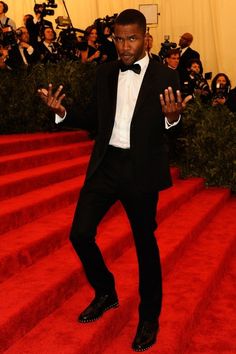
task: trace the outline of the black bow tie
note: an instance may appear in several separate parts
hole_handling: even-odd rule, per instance
[[[126,65],[121,62],[120,63],[120,68],[122,72],[129,70],[131,70],[135,72],[136,74],[140,74],[141,70],[141,66],[138,64]]]

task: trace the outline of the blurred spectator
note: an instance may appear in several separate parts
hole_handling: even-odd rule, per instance
[[[21,27],[17,30],[19,34],[17,45],[12,46],[9,50],[9,56],[6,61],[6,63],[11,69],[16,70],[22,67],[34,64],[38,62],[39,60],[39,54],[36,48],[32,47],[29,43],[29,33],[26,27]]]
[[[117,59],[118,57],[115,45],[113,41],[112,35],[112,31],[110,27],[109,26],[105,26],[103,30],[103,32],[100,37],[99,40],[100,43],[106,56],[107,56],[106,61],[107,62],[112,61]]]
[[[0,25],[1,27],[10,26],[15,30],[16,29],[16,25],[14,21],[5,15],[6,14],[8,10],[8,6],[5,2],[1,1],[0,2]]]
[[[48,27],[53,28],[52,22],[49,21],[44,19],[43,12],[43,5],[39,7],[39,3],[34,6],[34,11],[35,15],[34,16],[30,15],[26,15],[26,19],[24,16],[24,18],[26,25],[25,25],[29,33],[30,38],[30,42],[33,46],[37,46],[37,42],[41,42],[41,36],[43,35],[44,29],[44,28]]]
[[[151,52],[151,50],[153,46],[153,37],[150,33],[146,33],[146,50],[150,58],[151,58],[159,62],[163,62],[162,61],[160,56],[155,54]]]
[[[225,104],[228,98],[229,92],[231,88],[231,84],[229,79],[227,75],[223,73],[218,73],[213,79],[211,84],[212,98],[212,104],[213,106]]]
[[[174,48],[176,49],[170,49],[167,53],[165,60],[164,58],[164,63],[170,68],[175,70],[178,67],[180,59],[180,52],[178,48]]]
[[[200,59],[200,56],[198,52],[194,50],[190,47],[193,41],[193,35],[189,33],[184,33],[180,38],[179,42],[180,50],[180,59],[178,67],[179,75],[180,75],[180,79],[182,82],[188,77],[187,66],[189,62],[189,60],[194,59]]]
[[[183,96],[184,97],[188,96],[189,95],[195,96],[196,94],[200,95],[203,100],[207,101],[210,96],[210,89],[207,81],[203,76],[203,69],[201,61],[198,59],[192,59],[188,62],[187,67],[187,72],[188,74],[185,79],[184,82],[181,82],[181,88]]]
[[[90,26],[86,29],[85,34],[85,39],[87,42],[87,46],[86,50],[81,50],[81,58],[82,62],[93,62],[100,63],[106,61],[107,57],[107,56],[103,51],[102,45],[98,43],[98,37],[97,30],[95,26]]]
[[[43,40],[38,45],[39,52],[40,56],[40,61],[43,63],[52,62],[50,63],[55,63],[59,61],[60,57],[60,48],[61,46],[55,41],[56,39],[56,34],[53,28],[47,27],[45,27],[41,39]]]

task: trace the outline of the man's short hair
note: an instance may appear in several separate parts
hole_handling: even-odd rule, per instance
[[[166,56],[166,58],[170,58],[172,54],[173,55],[179,55],[180,57],[180,52],[179,48],[172,48],[168,50]]]
[[[139,11],[135,9],[126,9],[119,14],[115,20],[115,25],[124,25],[137,24],[142,30],[145,35],[146,31],[146,19],[144,15]]]

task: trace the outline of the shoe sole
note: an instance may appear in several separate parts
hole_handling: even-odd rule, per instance
[[[102,314],[98,316],[87,320],[82,320],[78,319],[78,322],[81,323],[88,323],[93,322],[101,318],[105,312],[113,308],[115,308],[119,307],[119,303],[117,302],[113,304],[104,309],[105,310],[101,313]]]
[[[154,342],[147,347],[146,347],[142,349],[136,349],[132,347],[133,351],[138,352],[143,352],[147,350],[153,346],[156,342],[157,341]]]

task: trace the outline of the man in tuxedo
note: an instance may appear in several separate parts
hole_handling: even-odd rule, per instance
[[[36,48],[33,47],[29,42],[29,33],[26,27],[23,26],[17,29],[20,34],[17,41],[17,44],[11,47],[9,51],[9,56],[6,62],[7,66],[11,68],[13,70],[17,70],[23,67],[26,67],[35,64],[39,61],[39,54]]]
[[[84,185],[81,191],[72,226],[70,238],[76,252],[82,261],[88,280],[95,292],[95,297],[89,305],[78,317],[79,322],[88,323],[98,319],[108,310],[118,306],[118,298],[115,288],[114,277],[105,264],[101,253],[95,241],[97,226],[106,213],[116,201],[120,200],[128,216],[132,230],[138,259],[139,275],[139,321],[132,347],[134,351],[144,351],[155,343],[159,325],[158,321],[161,310],[162,296],[162,279],[159,252],[154,232],[156,228],[156,211],[159,190],[171,187],[171,178],[168,163],[168,153],[164,135],[165,130],[178,123],[182,105],[177,73],[162,64],[150,59],[146,53],[146,21],[144,15],[137,10],[129,9],[120,13],[115,22],[114,39],[120,60],[101,65],[97,71],[95,95],[86,115],[80,115],[78,107],[67,113],[62,103],[64,96],[61,85],[53,95],[51,83],[48,89],[40,89],[39,93],[44,102],[58,115],[55,120],[76,121],[78,126],[86,126],[91,120],[97,123],[97,134]],[[177,90],[177,96],[172,92]]]
[[[180,77],[181,82],[185,82],[184,81],[188,75],[187,68],[188,64],[191,59],[200,59],[200,55],[197,51],[193,50],[190,46],[193,42],[193,38],[192,34],[188,33],[184,33],[180,38],[179,42],[180,50],[180,59],[178,67],[178,70]]]

